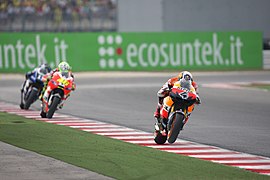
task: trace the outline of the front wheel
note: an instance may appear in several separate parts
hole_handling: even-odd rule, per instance
[[[51,104],[47,113],[46,117],[50,119],[51,117],[52,119],[53,115],[55,112],[59,103],[61,102],[61,100],[58,96],[54,96],[52,100]]]
[[[173,121],[171,125],[169,130],[168,131],[168,142],[171,144],[175,142],[178,136],[184,125],[184,121],[183,123],[184,118],[185,118],[183,114],[178,114],[178,112],[175,116]]]

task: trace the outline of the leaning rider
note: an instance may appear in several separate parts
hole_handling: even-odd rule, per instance
[[[60,72],[63,76],[67,77],[71,77],[73,82],[72,90],[74,91],[76,87],[75,83],[74,82],[74,75],[72,74],[71,67],[67,62],[63,61],[60,63],[59,64],[57,68],[56,68],[52,71],[44,76],[43,77],[42,81],[43,81],[45,85],[44,86],[43,91],[40,97],[41,101],[42,99],[46,101],[47,101],[49,96],[50,92],[51,91],[47,90],[47,86],[48,82],[52,79],[53,75],[57,72]],[[59,106],[60,110],[63,107],[64,103],[63,100]],[[68,98],[67,96],[66,98]]]
[[[159,123],[161,118],[160,115],[160,111],[163,105],[163,102],[164,98],[168,96],[170,92],[170,90],[174,87],[182,88],[186,88],[191,91],[197,94],[197,103],[200,104],[200,99],[198,95],[198,87],[197,83],[193,80],[193,77],[191,73],[187,71],[181,71],[178,76],[170,78],[162,87],[158,92],[157,94],[158,98],[158,103],[155,113],[154,111],[154,116],[158,123]],[[194,106],[193,106],[188,109],[188,115],[185,121],[187,122],[190,115],[194,108]]]
[[[51,72],[52,68],[51,70],[50,66],[45,63],[44,63],[40,65],[31,71],[27,72],[25,75],[25,80],[23,84],[21,89],[21,93],[27,92],[28,89],[30,85],[31,81],[29,81],[30,77],[36,73],[37,73],[41,75],[45,75]],[[23,103],[22,104],[21,102],[20,107],[23,108]]]

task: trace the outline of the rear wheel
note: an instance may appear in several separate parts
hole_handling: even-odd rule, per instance
[[[29,95],[25,101],[24,109],[29,109],[29,108],[33,102],[37,99],[38,90],[34,88],[32,88],[32,90]]]
[[[184,121],[184,115],[182,114],[178,114],[178,112],[175,116],[173,121],[171,125],[169,130],[168,131],[168,142],[171,144],[175,142],[179,134],[182,129],[184,124],[183,119]]]
[[[51,117],[52,119],[53,115],[55,112],[59,103],[61,102],[61,100],[58,96],[54,96],[52,100],[51,104],[47,113],[46,117],[50,119]]]

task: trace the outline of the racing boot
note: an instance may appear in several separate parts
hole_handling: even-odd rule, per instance
[[[161,118],[161,129],[162,129],[161,133],[163,136],[167,136],[167,130],[166,132],[167,128],[167,122],[168,120],[164,118]]]
[[[167,120],[165,119],[159,119],[159,122],[156,122],[155,125],[155,133],[160,133],[164,136],[167,136],[166,125],[167,127]]]
[[[44,101],[48,103],[49,94],[50,94],[49,90],[47,89],[44,93],[42,97],[43,101]]]
[[[58,107],[58,109],[62,109],[64,105],[64,101],[61,101]]]
[[[157,133],[162,130],[163,130],[160,117],[160,106],[158,105],[155,112],[154,113],[154,117],[156,121],[155,125],[155,129],[156,133]]]
[[[21,107],[19,108],[24,109],[24,105],[21,101],[20,106]]]
[[[46,113],[42,110],[40,114],[40,115],[42,118],[46,118]]]
[[[44,111],[45,107],[46,106],[44,102],[42,102],[41,105],[41,111],[40,115],[42,118],[46,118],[46,112]]]

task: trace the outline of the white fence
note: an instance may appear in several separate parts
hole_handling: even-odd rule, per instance
[[[270,69],[270,50],[264,50],[263,53],[263,69]]]

